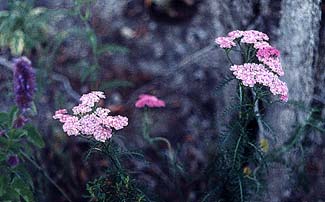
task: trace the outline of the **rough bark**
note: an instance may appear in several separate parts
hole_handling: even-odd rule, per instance
[[[266,119],[272,126],[277,139],[275,146],[279,146],[289,139],[295,125],[302,124],[306,119],[314,93],[315,82],[313,74],[316,67],[316,60],[318,52],[319,31],[321,15],[320,0],[297,0],[299,1],[284,0],[282,3],[282,15],[279,30],[279,37],[276,47],[280,48],[282,61],[285,71],[285,80],[288,84],[290,100],[295,101],[303,102],[307,111],[302,111],[297,108],[292,106],[279,104],[271,106],[266,113]],[[274,164],[270,170],[268,186],[268,194],[270,198],[266,197],[266,201],[272,199],[273,202],[281,201],[291,195],[293,190],[294,176],[291,175],[292,170],[282,165],[278,165]],[[288,153],[284,158],[294,164],[298,156],[293,153]]]

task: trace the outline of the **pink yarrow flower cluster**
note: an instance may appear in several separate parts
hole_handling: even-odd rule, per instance
[[[147,106],[147,107],[152,108],[161,107],[165,107],[165,102],[162,100],[161,100],[154,96],[146,94],[141,94],[143,95],[140,95],[138,100],[136,101],[135,106],[138,108],[143,108]]]
[[[255,49],[257,61],[260,64],[252,63],[246,63],[243,65],[234,65],[230,68],[233,73],[237,79],[241,80],[245,86],[253,87],[255,84],[259,84],[270,87],[270,91],[275,95],[280,95],[280,99],[287,102],[288,96],[288,89],[286,84],[277,77],[279,76],[283,76],[284,72],[280,60],[280,51],[273,47],[268,43],[269,37],[264,33],[255,30],[251,30],[245,31],[236,30],[231,32],[225,37],[218,37],[215,42],[222,48],[229,49],[236,46],[236,42],[245,44],[250,45]]]
[[[110,111],[109,109],[100,107],[96,107],[96,103],[105,98],[104,93],[99,91],[94,91],[87,94],[82,95],[80,99],[81,103],[73,108],[72,107],[73,115],[68,114],[67,109],[61,109],[56,111],[53,117],[54,119],[58,119],[63,125],[63,129],[69,136],[73,135],[76,136],[81,135],[92,136],[98,141],[104,142],[112,137],[113,129],[118,130],[123,128],[128,125],[128,118],[119,115],[117,116],[109,116]]]
[[[239,38],[241,43],[253,44],[260,43],[264,41],[268,41],[269,39],[269,37],[265,34],[261,32],[255,30],[251,30],[245,31],[236,30],[229,33],[228,34],[226,37],[219,37],[214,41],[222,48],[230,48],[236,46],[235,40]]]
[[[251,30],[245,31],[236,30],[231,32],[225,37],[219,37],[214,41],[222,48],[228,49],[236,46],[236,39],[238,43],[251,44],[252,44],[255,49],[257,50],[256,55],[257,59],[262,63],[268,67],[272,71],[281,76],[285,74],[284,73],[279,59],[280,53],[277,49],[273,47],[268,43],[269,37],[264,33],[255,30]]]
[[[250,63],[246,63],[242,65],[235,65],[231,66],[230,70],[232,71],[236,78],[242,81],[243,85],[250,87],[254,87],[255,84],[260,84],[269,87],[272,94],[277,95],[279,95],[281,100],[283,101],[287,101],[288,99],[288,89],[286,83],[280,80],[277,75],[272,72],[269,71],[265,66],[261,64]]]

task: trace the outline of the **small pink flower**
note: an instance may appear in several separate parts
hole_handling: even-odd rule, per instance
[[[110,110],[106,108],[98,107],[95,112],[96,115],[102,119],[106,118],[111,111]]]
[[[236,46],[234,40],[239,39],[241,43],[252,44],[255,46],[259,46],[264,45],[262,46],[267,46],[267,44],[269,43],[265,42],[269,40],[269,38],[266,34],[255,30],[251,30],[245,31],[236,30],[228,33],[227,37],[219,37],[214,41],[222,48],[230,48]]]
[[[268,42],[262,41],[260,42],[258,42],[254,43],[254,48],[256,49],[260,49],[266,47],[271,47],[271,46]]]
[[[281,101],[286,102],[288,101],[288,95],[281,95],[280,98]]]
[[[111,138],[112,136],[112,129],[108,128],[104,128],[103,127],[99,128],[99,129],[95,131],[93,135],[96,140],[98,141],[105,142],[106,140]]]
[[[80,114],[84,114],[92,111],[92,108],[87,105],[81,104],[78,105],[72,108],[73,113],[76,115]]]
[[[275,48],[271,46],[267,46],[269,47],[262,47],[259,49],[258,50],[256,55],[259,61],[263,62],[266,65],[274,72],[281,76],[284,75],[284,71],[283,71],[281,63],[279,58],[280,54],[280,51]]]
[[[233,39],[233,40],[239,38],[243,36],[244,32],[245,31],[236,30],[234,31],[229,32],[227,36]]]
[[[90,107],[94,107],[95,103],[99,102],[101,98],[102,99],[105,99],[105,96],[103,92],[97,91],[93,91],[93,92],[86,94],[82,95],[80,99],[82,105],[85,105]]]
[[[114,128],[115,130],[119,130],[123,128],[128,125],[128,119],[129,118],[125,117],[119,115],[117,116],[109,116],[105,119],[102,119],[102,124],[106,126]]]
[[[136,107],[138,108],[142,108],[146,106],[151,108],[160,107],[165,107],[165,102],[162,100],[161,100],[154,96],[146,94],[143,94],[139,96],[139,98],[135,104]]]
[[[269,58],[261,58],[260,61],[262,62],[274,72],[280,76],[283,76],[284,74],[284,72],[279,58],[275,58],[271,57]]]
[[[78,118],[78,117],[68,115],[64,118],[66,118],[64,123],[63,126],[63,131],[67,133],[70,137],[72,135],[76,136],[80,134],[80,124]]]
[[[65,109],[60,109],[55,112],[55,116],[58,115],[67,114],[67,110]]]
[[[54,117],[53,115],[53,119],[59,119],[60,122],[63,123],[66,121],[67,116],[70,116],[68,115],[67,114],[67,110],[65,109],[61,109],[56,111]]]
[[[93,114],[87,114],[83,116],[79,119],[80,129],[81,134],[90,135],[94,134],[94,133],[100,126],[100,118]]]
[[[233,43],[233,39],[229,37],[219,37],[215,40],[215,44],[216,43],[222,48],[230,48],[236,45],[234,41]]]
[[[259,58],[264,58],[275,57],[279,57],[280,55],[280,51],[277,49],[273,47],[269,46],[270,47],[262,47],[259,49],[258,50],[256,56]]]

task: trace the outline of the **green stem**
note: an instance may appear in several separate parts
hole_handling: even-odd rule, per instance
[[[239,176],[238,183],[239,181],[240,194],[241,202],[245,201],[244,200],[243,195],[243,191],[242,182]]]
[[[233,168],[235,166],[236,158],[237,158],[237,154],[239,146],[240,143],[242,138],[242,134],[241,133],[237,141],[234,153],[233,160]]]
[[[293,139],[289,142],[284,144],[282,148],[280,149],[280,153],[284,153],[287,152],[293,148],[298,142],[302,137],[304,134],[305,129],[309,126],[313,127],[314,126],[310,123],[312,118],[313,118],[314,112],[315,111],[311,111],[307,119],[303,125],[298,127],[295,132],[294,136],[290,139]]]
[[[169,157],[172,161],[174,160],[172,151],[172,147],[168,139],[167,139],[163,137],[156,137],[151,139],[153,143],[155,141],[160,141],[165,142],[168,148]]]
[[[20,151],[23,156],[34,165],[37,169],[43,173],[43,174],[52,185],[57,188],[57,189],[64,197],[64,198],[70,202],[72,202],[72,201],[65,192],[47,173],[44,169],[40,166],[32,159],[23,151],[22,150]]]
[[[149,113],[149,109],[147,108],[146,107],[144,111],[143,124],[143,129],[142,134],[144,139],[151,144],[156,141],[160,141],[165,142],[168,148],[168,151],[170,160],[174,160],[172,151],[172,147],[168,139],[167,139],[163,137],[153,137],[155,138],[150,137],[150,124]]]
[[[231,59],[229,55],[230,50],[228,51],[227,49],[226,54],[226,56],[228,60],[231,64],[231,65],[235,65],[234,64]]]
[[[243,118],[242,117],[242,112],[243,98],[243,87],[240,83],[239,85],[239,98],[240,104],[239,119]]]
[[[299,127],[297,130],[296,134],[293,138],[293,139],[290,143],[286,145],[281,149],[281,153],[285,153],[292,149],[294,146],[298,141],[303,134],[304,128],[305,130],[306,125],[304,123],[304,125]]]
[[[143,137],[147,142],[151,143],[151,139],[149,134],[150,132],[150,131],[149,114],[147,106],[144,110],[143,125],[142,130],[143,128],[142,133]]]
[[[112,152],[110,152],[110,147],[109,149],[110,145],[109,146],[110,142],[109,140],[106,144],[106,142],[102,144],[104,145],[103,146],[105,150],[106,155],[107,155],[112,163],[116,169],[120,171],[121,169],[122,171],[122,167],[121,164],[116,156],[117,155],[119,154],[114,153],[116,154],[112,154]]]

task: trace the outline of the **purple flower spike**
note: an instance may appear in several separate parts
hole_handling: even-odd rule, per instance
[[[15,167],[19,164],[19,159],[17,155],[10,155],[9,157],[8,155],[7,162],[9,166],[14,168]]]
[[[31,65],[31,64],[30,60],[26,57],[20,57],[14,61],[14,90],[16,98],[15,99],[17,105],[20,109],[24,111],[29,108],[32,101],[35,90],[35,72]]]

